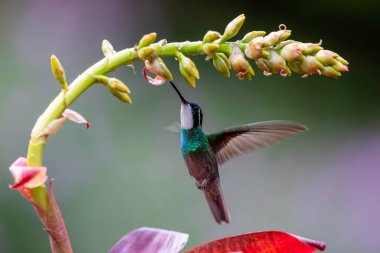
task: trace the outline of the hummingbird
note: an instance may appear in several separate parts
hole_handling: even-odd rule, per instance
[[[268,146],[275,142],[309,129],[305,126],[298,123],[287,121],[267,121],[235,126],[213,134],[207,135],[202,131],[203,119],[203,115],[202,110],[198,104],[189,101],[185,99],[174,83],[171,80],[170,83],[178,95],[181,101],[180,119],[181,149],[181,153],[190,174],[195,179],[195,183],[198,189],[202,190],[215,221],[219,224],[223,222],[230,223],[230,217],[221,188],[220,183],[219,171],[218,167],[238,155],[264,147]]]

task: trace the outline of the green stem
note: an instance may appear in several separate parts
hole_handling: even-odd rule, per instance
[[[86,90],[95,82],[94,75],[104,75],[112,71],[121,66],[132,63],[133,61],[140,60],[135,49],[136,48],[129,48],[118,52],[107,58],[102,59],[86,70],[73,81],[65,92],[62,91],[49,105],[42,115],[38,119],[32,131],[32,137],[29,144],[28,157],[28,166],[42,166],[44,146],[40,144],[45,141],[39,138],[41,133],[53,120],[58,118],[66,108],[70,105]],[[200,55],[204,54],[201,41],[195,41],[197,42],[166,43],[168,44],[156,43],[152,44],[159,57],[176,57],[177,52],[179,51],[186,55]],[[218,51],[226,53],[230,53],[230,43],[223,43]]]
[[[97,81],[94,78],[95,75],[104,75],[120,67],[132,63],[137,60],[140,60],[136,48],[129,48],[118,52],[97,62],[86,70],[71,83],[66,90],[62,90],[58,95],[49,105],[38,119],[32,131],[31,138],[29,144],[27,157],[28,161],[28,166],[42,166],[43,160],[44,149],[46,141],[46,136],[40,135],[52,121],[60,117],[63,111],[70,105],[84,92]],[[179,52],[188,55],[200,55],[204,54],[201,40],[194,42],[171,43],[165,44],[159,42],[151,45],[155,48],[156,52],[159,57],[176,57]],[[49,196],[44,185],[31,189],[31,193],[34,201],[42,210],[49,212]],[[64,231],[61,246],[65,249],[64,252],[72,252],[67,233],[63,222]],[[220,46],[220,52],[229,53],[231,47],[227,42]],[[52,246],[52,251],[56,253],[55,247]],[[58,221],[60,217],[55,217]],[[54,241],[54,237],[49,239]]]

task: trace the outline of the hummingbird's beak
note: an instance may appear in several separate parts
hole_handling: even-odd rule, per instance
[[[170,81],[170,83],[175,90],[179,96],[183,104],[188,104],[188,102],[183,96],[172,81]]]

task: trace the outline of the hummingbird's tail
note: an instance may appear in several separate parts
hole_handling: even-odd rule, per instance
[[[224,199],[222,191],[220,185],[219,180],[218,178],[209,182],[209,183],[203,191],[207,201],[210,209],[217,223],[220,224],[223,222],[229,223],[230,222],[230,218]]]

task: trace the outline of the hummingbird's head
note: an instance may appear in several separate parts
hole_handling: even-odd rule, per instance
[[[170,83],[177,93],[180,98],[182,103],[181,106],[181,128],[186,129],[190,129],[200,127],[202,127],[203,119],[203,114],[201,109],[199,105],[195,103],[186,100],[180,92],[172,81],[170,81]]]
[[[201,127],[202,129],[203,118],[203,114],[201,109],[199,105],[195,103],[191,102],[188,102],[188,104],[182,104],[181,107],[181,128],[185,129],[189,129]]]

